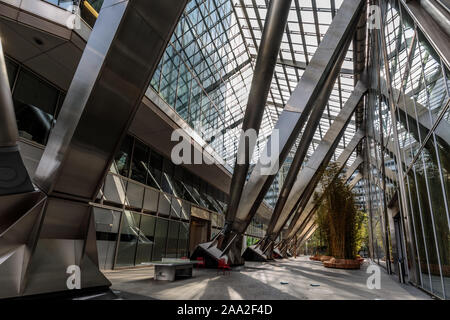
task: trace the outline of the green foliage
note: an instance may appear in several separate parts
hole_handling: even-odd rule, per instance
[[[368,216],[365,212],[359,211],[357,211],[357,225],[355,226],[356,230],[356,242],[355,246],[356,248],[356,252],[358,252],[363,249],[366,248],[366,250],[368,250],[369,242],[368,220]]]
[[[337,164],[331,163],[323,174],[322,183],[324,191],[321,195],[316,194],[315,198],[318,208],[316,215],[316,222],[318,226],[318,235],[322,241],[326,244],[328,250],[327,254],[337,258],[350,259],[354,259],[357,253],[365,236],[361,230],[366,218],[364,214],[356,210],[354,202],[354,196],[352,192],[342,179],[338,177],[339,171]]]
[[[259,239],[254,237],[248,236],[246,237],[247,247],[249,247],[255,244],[259,241]]]

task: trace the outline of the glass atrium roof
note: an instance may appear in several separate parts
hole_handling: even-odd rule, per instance
[[[265,21],[269,0],[191,0],[188,5],[177,27],[151,84],[154,89],[207,141],[231,168],[234,164],[239,138],[258,50]],[[292,0],[292,4],[262,122],[257,145],[253,157],[256,162],[265,146],[265,141],[271,133],[285,104],[301,78],[306,67],[316,51],[343,0]],[[352,92],[354,87],[353,70],[353,44],[350,45],[338,77],[308,152],[309,157],[316,148]],[[355,117],[354,115],[335,153],[334,160],[338,157],[355,132]],[[355,155],[351,156],[348,166],[354,161]],[[289,157],[285,165],[289,166]],[[294,145],[291,156],[296,149]],[[288,170],[280,170],[286,174]]]

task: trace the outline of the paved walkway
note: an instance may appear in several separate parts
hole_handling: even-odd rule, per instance
[[[366,284],[367,278],[371,275],[366,273],[367,261],[360,270],[341,270],[324,268],[320,262],[311,261],[305,256],[266,263],[246,262],[245,266],[236,268],[228,275],[217,274],[216,270],[208,269],[195,269],[193,278],[178,280],[174,282],[157,281],[153,280],[153,268],[132,269],[104,272],[112,283],[112,289],[119,297],[133,299],[218,299],[222,300],[235,299],[244,299],[248,300],[259,299],[359,299],[373,300],[384,299],[390,300],[399,299],[431,299],[428,295],[409,285],[403,285],[397,282],[395,278],[387,275],[382,268],[381,275],[381,289],[369,289]]]

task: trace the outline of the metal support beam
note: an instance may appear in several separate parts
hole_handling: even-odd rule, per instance
[[[272,144],[276,144],[279,151],[269,155],[269,166],[265,165],[260,158],[243,190],[241,198],[246,200],[240,203],[234,222],[233,229],[242,231],[247,227],[258,208],[277,173],[279,166],[283,163],[307,120],[322,88],[329,74],[339,57],[340,50],[347,42],[351,38],[365,2],[360,0],[345,0],[337,13],[311,61],[281,114],[274,130],[278,132],[278,141],[273,141],[274,136],[269,137],[266,147],[262,154],[269,154]],[[270,175],[262,174],[266,169],[272,173]]]
[[[348,181],[352,176],[354,173],[362,163],[363,161],[362,157],[358,156],[352,164],[348,169],[349,170],[346,170],[344,178],[345,182],[349,182]]]
[[[401,115],[404,115],[411,119],[410,123],[416,123],[416,118],[421,130],[427,133],[432,129],[435,122],[437,121],[438,115],[434,113],[431,114],[432,118],[430,120],[430,114],[428,108],[420,104],[407,94],[403,94],[403,92],[394,88],[393,91],[393,96],[398,97],[398,104],[395,106],[401,111]],[[435,130],[436,137],[440,138],[446,145],[450,147],[450,124],[446,121],[440,121],[438,125]],[[386,83],[385,82],[384,78],[382,82]],[[417,112],[417,118],[415,117]],[[425,133],[424,137],[427,135]],[[398,119],[401,120],[405,119]]]
[[[317,228],[317,224],[310,222],[315,220],[313,218],[317,208],[312,198],[311,197],[305,209],[305,219],[296,231],[297,237],[297,246],[299,246],[303,241],[308,239]],[[355,177],[349,184],[349,188],[352,190],[356,185],[363,177],[361,173],[358,173]],[[304,233],[306,229],[306,234]]]
[[[35,240],[30,246],[30,257],[19,266],[26,269],[26,274],[17,286],[22,290],[0,286],[0,296],[31,295],[68,290],[66,273],[68,266],[75,265],[81,268],[81,289],[110,286],[109,282],[99,270],[95,231],[94,211],[89,202],[95,199],[117,151],[139,106],[176,25],[188,0],[125,0],[121,1],[105,1],[88,41],[63,104],[56,124],[50,135],[48,143],[36,172],[36,183],[48,196],[42,204],[42,215],[38,209],[30,212],[39,219],[34,223],[38,227],[33,234]],[[29,228],[25,225],[14,232],[28,233]],[[0,269],[0,275],[9,274]]]
[[[385,167],[385,172],[386,178],[387,178],[393,183],[397,182],[397,174],[396,174],[391,170],[389,168]],[[375,158],[372,156],[370,157],[371,163],[375,169],[377,169],[380,173],[382,169],[382,164],[377,162]]]
[[[274,230],[280,218],[291,190],[295,183],[300,169],[307,154],[308,150],[320,121],[339,72],[341,65],[349,46],[350,42],[348,42],[341,50],[339,59],[328,76],[327,80],[322,88],[318,99],[309,118],[298,147],[280,191],[279,197],[275,206],[266,234],[267,241],[271,242],[275,240],[280,229]],[[265,245],[263,240],[262,247]],[[336,120],[340,119],[338,115]]]
[[[1,39],[0,40],[0,196],[5,195],[29,192],[33,191],[34,189],[20,154],[18,144],[19,137],[11,91],[6,66]],[[0,217],[2,213],[0,210]]]
[[[357,184],[363,177],[364,176],[360,173],[359,173],[350,181],[349,182],[349,186],[350,190],[354,189],[354,188]]]
[[[437,53],[439,54],[447,68],[450,68],[450,43],[448,40],[449,35],[447,34],[445,30],[448,30],[448,20],[445,28],[440,27],[440,23],[445,23],[445,21],[437,22],[421,5],[420,1],[414,1],[400,0],[401,3],[417,25],[431,44]]]
[[[302,70],[304,70],[308,67],[306,62],[298,61],[293,61],[288,59],[282,58],[284,59],[277,59],[277,64],[284,66],[287,66]],[[340,72],[340,74],[352,75],[354,74],[354,70],[345,68],[341,68],[339,72]],[[251,55],[251,58],[254,59],[258,56],[256,55]]]
[[[304,207],[307,203],[309,196],[313,194],[315,188],[319,181],[324,169],[328,164],[341,138],[344,133],[348,123],[356,108],[367,90],[364,80],[360,80],[357,84],[352,94],[348,99],[346,103],[336,119],[332,124],[313,154],[306,164],[298,174],[295,182],[289,192],[286,203],[276,224],[270,239],[273,241],[287,222],[287,221],[294,213],[293,221],[296,221],[301,213],[301,210],[296,212],[297,207]],[[299,203],[302,199],[302,204]]]
[[[275,68],[277,56],[279,52],[291,4],[291,0],[272,0],[266,16],[264,29],[256,63],[247,105],[242,126],[242,131],[230,189],[230,199],[227,211],[225,216],[224,239],[221,246],[223,250],[231,239],[232,225],[235,220],[236,215],[245,183],[251,159],[256,142],[256,139],[247,141],[246,135],[249,129],[254,130],[257,138],[262,119]]]
[[[298,205],[296,214],[294,215],[288,228],[287,238],[289,238],[296,234],[302,224],[312,213],[315,209],[315,203],[313,200],[312,196],[315,192],[319,193],[323,193],[323,187],[316,178],[314,182],[313,181],[309,187],[308,185],[307,193],[303,195],[302,202]],[[353,152],[359,144],[362,139],[363,139],[364,135],[362,131],[358,131],[344,150],[339,157],[336,162],[339,164],[338,171],[339,172],[344,168],[346,163]],[[311,191],[312,187],[314,189]]]
[[[397,161],[397,171],[400,190],[402,214],[405,216],[409,217],[407,201],[407,194],[404,182],[404,174],[402,166],[402,161],[400,144],[397,138],[398,137],[397,122],[396,108],[392,90],[388,90],[389,100],[389,109],[391,117],[391,121],[394,125],[392,126],[394,137],[395,154]],[[387,60],[388,55],[385,41],[386,37],[384,27],[379,30],[374,31],[377,46],[381,52],[381,56],[384,62],[384,71],[386,79],[386,87],[392,89],[391,77]],[[381,9],[381,25],[384,25],[386,17],[386,4],[381,5],[381,1],[377,1],[377,2]],[[413,268],[415,263],[413,256],[412,258]],[[380,66],[379,60],[377,56],[377,65]],[[411,231],[409,230],[409,235],[412,235]],[[410,279],[414,281],[416,279],[412,278]],[[376,55],[379,55],[377,51]]]

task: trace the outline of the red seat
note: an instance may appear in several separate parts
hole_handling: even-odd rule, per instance
[[[203,267],[204,269],[205,265],[205,261],[203,257],[197,257],[197,268]]]
[[[219,259],[218,261],[218,265],[217,274],[221,269],[223,272],[223,274],[226,274],[226,271],[230,272],[232,270],[230,265],[227,263],[226,263],[225,259]]]
[[[184,257],[186,256],[180,258],[183,260],[188,260],[188,257]]]

